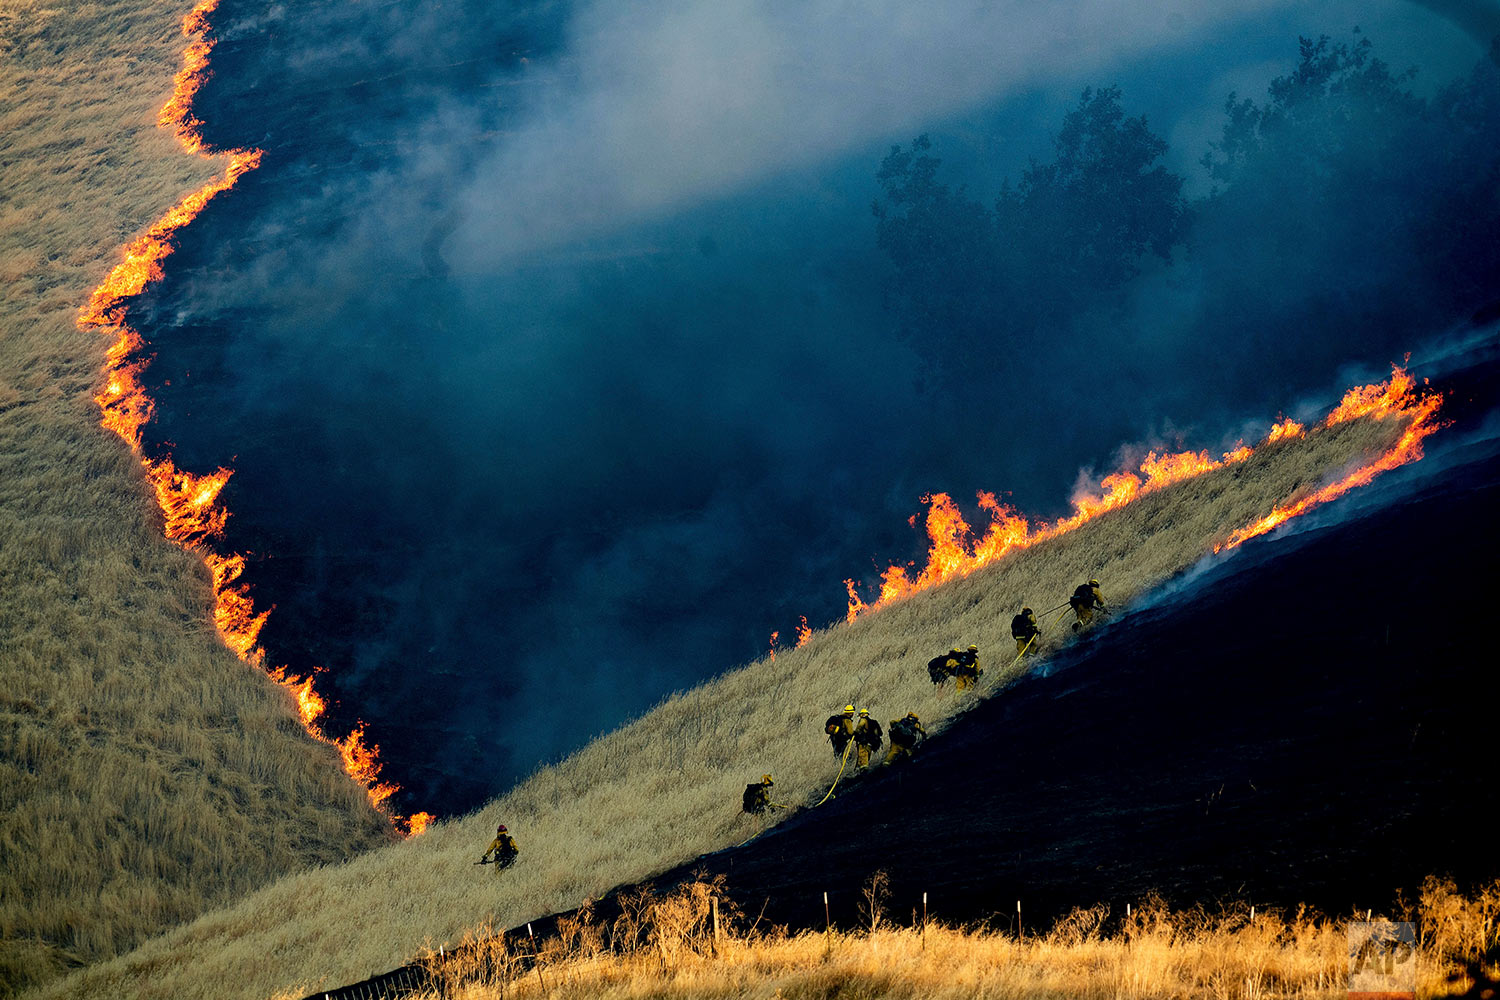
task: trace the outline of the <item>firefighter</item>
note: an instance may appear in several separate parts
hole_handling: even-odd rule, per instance
[[[747,784],[743,794],[742,807],[744,812],[753,815],[761,814],[770,808],[776,808],[775,804],[770,801],[770,788],[774,783],[771,774],[765,774],[759,782]]]
[[[835,757],[842,757],[856,727],[854,706],[850,704],[845,706],[842,714],[830,716],[825,724],[825,732],[829,735]]]
[[[1092,579],[1085,584],[1080,585],[1069,600],[1069,604],[1077,616],[1077,620],[1072,626],[1074,633],[1089,623],[1095,610],[1107,610],[1100,588],[1098,579]]]
[[[497,827],[496,836],[478,863],[482,864],[495,863],[497,873],[513,865],[518,857],[518,848],[515,839],[509,834],[505,825],[501,824]]]
[[[1041,633],[1033,610],[1026,606],[1020,613],[1013,617],[1011,625],[1012,635],[1016,642],[1017,656],[1035,654],[1038,641]]]
[[[910,759],[917,744],[926,738],[926,732],[915,712],[909,712],[904,718],[890,721],[889,730],[890,747],[884,765],[891,765],[899,760]]]
[[[864,768],[869,766],[870,757],[873,752],[878,752],[883,742],[883,732],[879,723],[870,717],[868,709],[861,709],[852,735],[856,745],[857,758],[859,767]]]
[[[970,645],[965,651],[957,653],[954,671],[956,690],[960,692],[977,685],[977,681],[984,671],[978,659],[978,646]]]
[[[933,658],[928,662],[929,675],[935,686],[942,687],[948,678],[954,674],[960,652],[957,648],[953,648],[949,652]]]

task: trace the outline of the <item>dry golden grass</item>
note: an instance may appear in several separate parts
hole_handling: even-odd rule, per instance
[[[714,937],[708,903],[719,887],[701,882],[687,885],[659,898],[646,897],[616,924],[566,921],[563,940],[549,940],[536,952],[526,939],[507,943],[488,937],[448,960],[424,959],[442,986],[420,1000],[482,1000],[547,996],[580,1000],[811,998],[1066,998],[1070,1000],[1197,997],[1218,998],[1346,997],[1348,989],[1348,921],[1300,912],[1252,911],[1246,906],[1174,911],[1151,899],[1126,916],[1101,907],[1073,911],[1045,934],[1018,939],[1014,934],[922,923],[913,915],[910,926],[797,934],[751,929],[721,911],[721,935]],[[1419,930],[1416,970],[1418,996],[1433,997],[1470,987],[1461,970],[1500,944],[1500,881],[1466,898],[1448,882],[1430,878],[1415,907],[1404,907],[1387,918],[1415,921]]]
[[[584,899],[744,840],[771,823],[739,813],[743,783],[770,770],[781,801],[807,806],[823,794],[838,767],[820,730],[825,715],[850,700],[870,707],[882,722],[914,709],[936,730],[974,700],[930,685],[924,666],[928,657],[957,643],[976,643],[991,654],[985,690],[993,695],[1008,676],[1009,618],[1025,602],[1043,609],[1063,600],[1079,581],[1097,573],[1111,602],[1122,603],[1195,561],[1228,533],[1359,459],[1386,450],[1402,429],[1393,422],[1362,420],[1263,449],[1247,461],[1165,489],[1065,535],[875,614],[816,633],[807,645],[749,665],[667,699],[650,712],[537,773],[475,815],[436,825],[421,837],[329,868],[289,877],[247,898],[61,983],[44,996],[218,998],[302,994],[359,980],[403,963],[427,945],[456,941],[479,925],[508,926],[579,905]],[[522,861],[499,878],[471,864],[488,843],[496,820],[506,821],[519,840]],[[1043,649],[1055,648],[1071,633],[1055,628]]]
[[[387,840],[386,826],[342,772],[335,750],[303,735],[283,692],[223,649],[208,623],[211,595],[203,566],[164,541],[137,462],[119,440],[101,429],[94,401],[107,345],[74,327],[76,311],[118,257],[120,247],[187,192],[219,172],[218,164],[186,155],[154,122],[181,58],[180,22],[191,4],[123,0],[71,3],[0,0],[0,441],[0,996],[120,951],[290,870],[343,857]]]
[[[106,346],[74,328],[73,316],[127,238],[216,172],[216,164],[187,157],[152,123],[177,65],[181,13],[139,0],[47,6],[23,0],[0,0],[0,324],[0,877],[0,993],[109,956],[290,870],[380,842],[385,829],[327,747],[302,735],[284,693],[223,650],[207,622],[211,596],[202,566],[163,541],[137,464],[120,442],[98,428],[93,398]],[[1138,501],[1124,511],[960,581],[667,700],[651,713],[535,775],[478,815],[440,825],[422,838],[319,870],[302,872],[43,990],[49,996],[263,997],[279,990],[343,983],[405,961],[430,941],[454,940],[481,923],[514,924],[747,837],[765,825],[737,813],[741,785],[768,768],[778,776],[778,798],[807,803],[823,792],[835,768],[818,728],[826,711],[853,698],[886,720],[910,709],[938,721],[967,703],[931,688],[920,665],[934,651],[971,640],[991,652],[1010,647],[1005,624],[1019,604],[1059,601],[1081,578],[1098,573],[1111,600],[1125,600],[1197,558],[1213,540],[1352,459],[1389,444],[1392,428],[1364,421],[1269,449],[1249,461]],[[471,864],[500,816],[519,833],[524,861],[499,880]]]

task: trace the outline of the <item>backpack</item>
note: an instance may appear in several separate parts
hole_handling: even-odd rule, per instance
[[[947,664],[951,655],[946,653],[930,660],[927,666],[932,682],[937,685],[943,684],[952,673]]]
[[[908,719],[901,719],[891,722],[889,729],[891,744],[908,749],[915,745],[918,734]]]
[[[768,804],[768,793],[764,784],[758,782],[749,784],[745,788],[742,803],[743,811],[752,814],[764,812]]]

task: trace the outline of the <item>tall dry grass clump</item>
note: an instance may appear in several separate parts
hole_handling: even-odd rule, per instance
[[[778,801],[805,808],[823,796],[839,767],[821,731],[825,716],[849,701],[869,707],[882,723],[914,709],[936,731],[975,700],[931,685],[924,666],[927,658],[956,644],[978,643],[989,666],[981,693],[1003,697],[1003,686],[1024,668],[1010,665],[1009,618],[1025,603],[1043,609],[1063,600],[1079,582],[1097,574],[1110,601],[1127,607],[1131,598],[1198,560],[1231,531],[1389,448],[1405,427],[1401,422],[1363,419],[1264,447],[1247,460],[1163,489],[1068,533],[1005,558],[967,577],[818,633],[802,648],[781,652],[666,699],[651,711],[527,779],[473,816],[438,824],[421,837],[320,871],[292,877],[60,984],[48,997],[256,997],[333,988],[403,964],[426,945],[459,941],[476,926],[512,927],[545,914],[573,909],[589,898],[754,836],[775,821],[741,814],[740,790],[767,770],[775,775]],[[508,824],[520,842],[521,863],[497,877],[473,865],[499,820]],[[1063,627],[1048,634],[1043,655],[1072,638]]]
[[[710,908],[723,883],[697,881],[660,896],[643,889],[637,902],[615,922],[595,922],[587,911],[568,922],[562,936],[539,945],[525,937],[471,937],[454,956],[424,956],[433,984],[418,1000],[484,1000],[548,996],[565,1000],[880,997],[940,1000],[963,998],[1066,998],[1070,1000],[1197,997],[1252,1000],[1298,997],[1347,997],[1349,988],[1349,923],[1365,915],[1337,919],[1308,912],[1256,911],[1245,905],[1174,910],[1150,898],[1125,915],[1100,906],[1072,911],[1044,934],[1019,937],[1009,931],[924,924],[915,914],[908,925],[785,934],[722,907],[716,932]],[[1388,916],[1416,922],[1419,934],[1416,968],[1418,997],[1439,997],[1471,990],[1468,962],[1499,947],[1500,882],[1467,897],[1436,878],[1423,889],[1418,905]]]
[[[0,996],[128,949],[148,937],[295,869],[338,860],[386,840],[386,826],[343,772],[335,750],[305,736],[284,693],[223,650],[210,624],[210,584],[199,560],[165,543],[137,460],[119,439],[101,429],[95,401],[108,344],[74,325],[78,309],[119,257],[121,245],[217,172],[217,164],[183,155],[176,139],[155,126],[184,46],[179,26],[191,3],[0,0],[0,470]]]

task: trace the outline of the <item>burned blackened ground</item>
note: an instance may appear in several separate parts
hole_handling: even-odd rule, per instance
[[[1433,873],[1474,881],[1500,875],[1492,816],[1500,815],[1500,788],[1494,780],[1494,713],[1500,691],[1492,645],[1493,570],[1500,552],[1492,517],[1500,505],[1500,453],[1492,437],[1429,457],[1446,469],[1420,486],[1421,465],[1383,497],[1384,508],[1355,517],[1335,506],[1325,519],[1349,518],[1293,536],[1258,539],[1128,611],[962,718],[910,763],[842,786],[835,799],[740,848],[701,859],[658,880],[665,883],[698,869],[726,875],[734,897],[747,911],[800,927],[821,924],[825,889],[838,922],[854,922],[859,886],[877,868],[891,876],[891,912],[904,920],[928,892],[931,912],[949,920],[1014,919],[1015,903],[1040,923],[1075,905],[1109,902],[1120,909],[1154,891],[1183,904],[1231,897],[1265,905],[1311,904],[1335,912],[1386,905]],[[1496,379],[1493,365],[1449,383],[1451,434],[1461,438],[1488,414]]]
[[[460,814],[672,692],[764,653],[773,628],[786,638],[804,613],[814,626],[842,617],[845,577],[873,581],[885,564],[922,558],[926,541],[906,524],[924,492],[1013,489],[1007,501],[1042,518],[1061,514],[1079,466],[1109,467],[1121,441],[1230,448],[1240,422],[1347,383],[1331,371],[1281,364],[1225,366],[1212,347],[1189,350],[1105,327],[1109,343],[1133,358],[1124,369],[1064,331],[994,351],[1037,372],[997,395],[958,379],[933,381],[886,311],[890,265],[876,244],[869,204],[889,137],[870,134],[867,146],[642,220],[626,213],[595,234],[564,225],[609,190],[585,183],[529,198],[577,146],[531,138],[538,157],[476,189],[477,172],[539,121],[582,70],[567,25],[581,5],[562,3],[223,3],[214,11],[212,73],[193,106],[211,146],[263,148],[265,160],[184,231],[163,281],[131,308],[152,360],[144,378],[157,407],[144,444],[197,474],[231,464],[224,549],[249,555],[243,582],[270,619],[260,637],[270,662],[302,674],[319,666],[327,732],[340,737],[361,717],[396,784],[398,810]],[[1323,354],[1383,366],[1408,324],[1389,322],[1378,337],[1340,311],[1337,324],[1259,324],[1302,342],[1357,327],[1359,346]],[[540,206],[557,207],[561,226],[497,254],[463,242],[462,229]],[[1212,48],[1173,57],[1178,70],[1199,79],[1222,53]],[[1256,385],[1244,396],[1212,389],[1227,370]],[[673,155],[669,143],[645,158],[648,176]],[[1124,75],[1166,79],[1156,58]],[[967,167],[999,184],[1003,163]],[[625,83],[657,60],[629,60]],[[1260,30],[1293,39],[1298,32],[1267,22]],[[1454,246],[1489,247],[1482,233]],[[1211,345],[1222,329],[1192,333]]]
[[[725,875],[729,894],[748,917],[801,929],[823,927],[825,891],[836,926],[861,925],[861,888],[876,870],[890,875],[889,917],[902,924],[921,911],[924,891],[931,916],[949,922],[983,921],[1014,930],[1019,899],[1025,928],[1043,928],[1073,906],[1111,905],[1113,921],[1153,893],[1184,907],[1221,901],[1290,908],[1305,903],[1331,913],[1389,908],[1435,873],[1470,884],[1500,877],[1493,816],[1500,812],[1500,788],[1494,781],[1493,715],[1500,689],[1486,617],[1495,593],[1486,576],[1500,552],[1491,518],[1500,501],[1500,447],[1495,410],[1500,364],[1492,345],[1466,355],[1481,360],[1441,379],[1449,425],[1425,459],[1295,525],[1299,532],[1255,538],[1225,558],[1208,560],[1111,618],[1017,683],[979,704],[923,747],[914,761],[844,782],[835,798],[736,848],[697,858],[650,880],[658,890],[700,875]],[[330,995],[400,995],[427,981],[425,968],[412,965]],[[618,888],[594,903],[593,917],[607,922],[620,915]],[[524,955],[532,946],[521,927],[507,933]],[[529,925],[540,936],[556,932],[556,917]],[[821,733],[807,735],[822,753]]]

